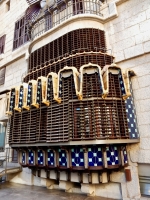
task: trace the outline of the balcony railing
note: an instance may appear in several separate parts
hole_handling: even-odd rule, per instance
[[[102,16],[100,8],[101,8],[101,2],[98,0],[76,0],[68,1],[67,3],[61,0],[57,1],[57,4],[55,4],[50,7],[45,11],[45,15],[39,18],[33,23],[31,23],[31,25],[29,29],[30,35],[31,33],[31,38],[32,40],[37,37],[41,35],[45,32],[58,25],[70,18],[76,15],[83,14],[92,14],[100,16]]]

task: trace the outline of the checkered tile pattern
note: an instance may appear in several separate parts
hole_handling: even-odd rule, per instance
[[[54,156],[54,152],[53,151],[49,149],[48,151],[47,149],[47,155],[48,153],[47,160],[49,166],[54,166],[55,165],[54,161],[55,163]]]
[[[121,91],[123,96],[126,94],[125,89],[125,88],[122,76],[121,71],[120,69],[119,71],[119,80]]]
[[[71,149],[71,156],[72,162],[72,166],[79,167],[84,167],[84,155],[83,148],[77,147],[75,147]]]
[[[47,85],[48,83],[47,87],[48,85],[47,90],[47,100],[50,101],[51,89],[52,82],[52,78],[50,77],[49,76],[48,81]]]
[[[130,138],[134,138],[135,139],[139,137],[138,130],[137,131],[136,117],[135,108],[133,104],[133,99],[132,97],[128,97],[125,101],[126,108],[127,118],[128,123],[128,127]]]
[[[26,153],[24,152],[22,152],[22,164],[27,164],[25,163],[26,161]]]
[[[29,150],[29,158],[28,158],[29,160],[29,164],[33,165],[34,163],[34,152],[31,150]]]
[[[21,110],[23,103],[23,87],[20,87],[19,99],[19,103],[18,108],[20,108]]]
[[[139,138],[139,134],[138,132],[137,125],[136,114],[134,104],[133,95],[129,97],[125,100],[126,110],[128,123],[128,127],[130,138],[137,139],[135,138]],[[132,88],[132,84],[130,80],[130,89],[132,95],[133,93]]]
[[[15,101],[15,90],[13,90],[11,91],[10,104],[9,111],[12,112],[14,107]]]
[[[60,149],[58,150],[59,154],[59,166],[63,167],[61,166],[66,167],[67,167],[67,155],[65,150]]]
[[[36,103],[39,104],[40,104],[41,90],[41,80],[38,80],[37,89],[37,96]]]
[[[59,82],[59,98],[63,97],[62,96],[62,75],[60,73]]]
[[[108,146],[110,147],[106,147],[107,162],[107,163],[109,166],[118,165],[119,164],[118,151],[117,147],[113,146]]]
[[[127,164],[128,162],[128,160],[126,148],[127,147],[123,146],[122,149],[124,161],[124,164]]]
[[[32,99],[32,85],[28,85],[28,89],[27,102],[27,106],[30,106],[32,102],[31,103]]]
[[[101,147],[96,146],[92,146],[88,148],[88,163],[89,167],[94,167],[95,165],[95,167],[99,166],[103,166],[103,161],[102,156],[103,158],[102,151]]]
[[[43,165],[44,163],[44,158],[43,151],[42,150],[38,150],[38,165]]]
[[[100,78],[100,74],[98,72],[98,78],[100,86],[99,85],[100,89],[100,93],[103,94],[103,92],[102,83]]]

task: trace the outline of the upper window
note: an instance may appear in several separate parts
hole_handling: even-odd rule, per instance
[[[5,41],[6,35],[2,35],[4,36],[0,37],[0,54],[3,54],[4,53]]]
[[[23,44],[27,42],[28,40],[29,42],[29,38],[27,30],[27,24],[25,22],[25,17],[23,17],[15,23],[14,37],[13,44],[13,50],[14,50],[19,47]]]

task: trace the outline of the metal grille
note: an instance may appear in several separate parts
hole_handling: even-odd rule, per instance
[[[106,100],[94,100],[92,101],[86,101],[78,103],[78,102],[71,103],[69,104],[70,114],[69,118],[70,120],[70,137],[72,140],[99,139],[114,139],[129,138],[129,136],[127,122],[124,105],[123,104],[120,100],[116,101]]]
[[[51,101],[51,106],[47,107],[42,104],[41,98],[39,98],[39,110],[31,107],[31,111],[14,112],[14,116],[13,127],[12,132],[13,138],[10,137],[10,143],[16,143],[55,142],[61,142],[73,140],[117,139],[130,138],[128,128],[125,102],[122,98],[121,87],[119,83],[119,78],[116,80],[118,87],[117,89],[112,87],[111,96],[110,94],[108,98],[102,99],[101,94],[101,88],[97,86],[99,83],[98,74],[91,74],[91,79],[89,80],[90,75],[85,73],[83,79],[83,100],[79,101],[76,95],[74,81],[72,74],[65,78],[62,75],[61,80],[61,104],[58,104],[55,100]],[[49,99],[52,99],[53,93],[52,86],[49,95]],[[116,78],[116,74],[111,74],[111,76]]]
[[[32,143],[34,146],[37,143],[54,143],[83,140],[100,140],[132,138],[129,133],[125,102],[122,96],[122,85],[120,84],[123,80],[117,68],[110,67],[108,72],[109,82],[108,96],[107,94],[103,100],[102,80],[97,70],[94,70],[98,64],[102,70],[105,65],[111,65],[113,57],[107,54],[105,40],[105,36],[103,31],[96,29],[80,29],[68,33],[48,44],[33,52],[30,56],[29,73],[25,78],[25,82],[31,81],[31,79],[38,80],[37,82],[38,90],[37,88],[36,100],[37,108],[33,103],[29,105],[30,110],[29,111],[22,109],[21,113],[12,110],[13,114],[11,118],[10,136],[9,139],[10,144],[19,143]],[[81,66],[88,63],[93,63],[83,70],[82,76],[78,82],[80,82],[82,77],[82,101],[78,99],[75,87],[74,75],[70,68],[63,66],[74,66],[77,70],[81,72]],[[48,76],[48,86],[45,90],[47,90],[47,100],[49,103],[45,105],[42,101],[41,83],[47,78],[39,76],[46,76],[51,72],[58,73],[58,86],[59,91],[53,91],[53,84],[51,75]],[[33,88],[32,90],[28,90],[29,102],[31,101],[31,95],[33,92]],[[59,93],[57,101],[54,97],[54,92]]]
[[[55,40],[31,53],[29,60],[29,73],[38,69],[42,66],[52,65],[53,62],[58,62],[58,63],[67,64],[69,66],[76,66],[79,61],[71,61],[74,60],[76,56],[77,57],[76,53],[84,53],[78,55],[82,61],[80,61],[80,63],[84,61],[86,63],[91,62],[94,60],[90,60],[93,54],[92,52],[95,52],[94,57],[97,56],[99,61],[100,66],[103,66],[109,63],[106,63],[109,56],[108,56],[104,54],[99,55],[95,53],[99,52],[106,53],[106,49],[105,34],[103,30],[88,28],[90,29],[80,29],[73,31],[69,32],[66,34]],[[57,72],[55,73],[59,72],[57,70],[53,70],[53,66],[50,71]],[[61,61],[62,58],[66,60],[65,61],[64,63]],[[67,57],[72,56],[72,59]],[[70,65],[70,64],[74,64],[75,65]]]
[[[57,60],[57,62],[56,62],[52,60],[45,62],[45,65],[43,64],[40,65],[31,69],[29,69],[29,73],[27,75],[24,79],[24,82],[27,82],[32,79],[37,80],[38,77],[42,75],[43,76],[47,76],[48,74],[48,73],[52,72],[59,73],[57,72],[65,66],[75,66],[79,71],[80,66],[81,66],[90,62],[93,63],[100,65],[102,68],[106,65],[108,65],[112,63],[113,57],[106,54],[104,54],[93,52],[94,53],[88,52],[89,53],[85,52],[87,53],[82,53],[78,55],[74,55],[62,58],[62,60]],[[38,60],[40,56],[41,55],[39,55]],[[52,65],[51,63],[52,61]]]

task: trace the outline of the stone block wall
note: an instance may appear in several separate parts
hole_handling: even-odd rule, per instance
[[[147,0],[137,0],[131,1],[133,0],[129,0],[116,7],[118,8],[117,9],[118,13],[118,17],[105,24],[105,27],[108,32],[109,37],[110,39],[110,43],[113,54],[116,58],[115,61],[118,62],[125,61],[125,60],[133,58],[149,52],[150,50],[150,37],[148,33],[149,33],[150,26],[150,14],[149,1]]]
[[[14,34],[15,22],[23,16],[28,6],[26,1],[24,0],[16,0],[10,1],[10,9],[8,12],[6,8],[8,1],[4,0],[0,3],[0,37],[6,34],[5,46],[3,58],[0,61],[0,68],[6,66],[5,80],[5,84],[0,86],[0,91],[7,89],[19,83],[21,83],[21,79],[22,75],[26,70],[27,72],[27,64],[24,58],[28,45],[27,43],[19,48],[13,51],[13,42]]]
[[[14,32],[15,22],[21,18],[24,14],[28,6],[25,0],[20,1],[18,0],[13,0],[15,1],[10,1],[10,10],[8,11],[6,11],[6,5],[7,1],[2,1],[2,3],[0,5],[1,12],[0,17],[0,23],[2,26],[2,28],[0,30],[0,35],[6,34],[6,40],[5,45],[4,58],[2,62],[1,60],[1,65],[11,60],[12,51],[13,43],[12,45],[14,34]]]
[[[108,32],[109,44],[115,57],[115,62],[120,66],[124,68],[129,68],[133,70],[136,74],[136,76],[132,78],[132,82],[134,98],[134,101],[136,109],[139,131],[141,140],[139,145],[131,145],[131,155],[132,159],[136,162],[143,163],[150,163],[150,152],[149,154],[150,146],[150,132],[149,134],[150,126],[150,66],[150,33],[149,35],[150,27],[150,5],[148,0],[141,0],[143,1],[135,0],[128,0],[122,4],[117,7],[118,13],[118,17],[105,24],[105,29]],[[134,152],[138,150],[138,154]]]

